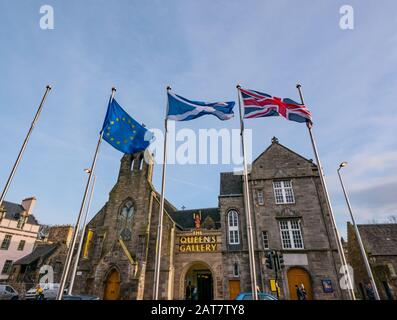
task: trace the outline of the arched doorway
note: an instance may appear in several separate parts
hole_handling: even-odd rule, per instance
[[[213,278],[212,273],[207,264],[201,262],[197,262],[192,265],[187,271],[185,275],[185,279],[184,283],[185,287],[184,295],[184,299],[189,300],[213,300]]]
[[[313,298],[310,276],[309,274],[305,269],[297,267],[294,267],[289,269],[287,273],[288,283],[290,295],[290,300],[298,300],[298,298],[296,290],[296,286],[298,286],[299,287],[302,283],[303,284],[307,294],[307,300],[312,300]]]
[[[117,300],[119,299],[120,287],[120,276],[119,272],[115,269],[112,269],[109,273],[105,283],[104,298],[104,300]]]

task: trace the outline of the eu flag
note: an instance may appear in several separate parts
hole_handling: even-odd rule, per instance
[[[102,127],[103,135],[103,139],[113,146],[115,148],[123,153],[130,154],[145,150],[149,145],[153,137],[152,133],[136,121],[119,105],[115,99],[112,99],[109,104],[105,119]]]

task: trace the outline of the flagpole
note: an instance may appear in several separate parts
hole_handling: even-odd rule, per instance
[[[49,92],[52,88],[50,85],[46,85],[46,90],[43,96],[37,111],[34,118],[32,122],[29,130],[26,136],[18,155],[4,188],[0,197],[0,207],[1,207],[9,188],[18,167],[23,155],[32,132],[38,120],[42,110],[44,103]]]
[[[72,259],[76,243],[80,223],[85,206],[89,189],[96,164],[99,151],[102,140],[103,130],[101,130],[97,144],[96,149],[90,169],[88,180],[85,189],[82,202],[76,223],[74,229],[72,241],[68,251],[60,283],[59,293],[58,291],[57,295],[57,300],[62,300],[63,294],[65,287]],[[111,95],[109,101],[110,104],[114,97],[116,90],[113,86]]]
[[[85,212],[82,230],[79,244],[74,265],[71,276],[70,285],[69,284],[68,294],[72,296],[72,292],[74,284],[80,257],[81,252],[83,244],[84,237],[86,229],[86,223],[90,208],[93,195],[96,181],[96,177],[95,174],[91,185],[91,187],[90,194],[88,202],[86,211]],[[90,173],[89,169],[85,169],[88,170],[85,172]]]
[[[169,106],[168,101],[168,93],[171,89],[171,87],[167,85],[167,107],[165,121],[165,132],[163,154],[163,160],[162,181],[160,201],[159,219],[158,226],[157,236],[156,255],[155,260],[154,281],[153,300],[159,300],[159,287],[161,268],[161,256],[162,240],[163,218],[164,213],[165,191],[166,164],[167,159],[166,154],[167,156],[167,147],[168,125],[168,110]]]
[[[344,272],[349,284],[349,288],[348,292],[351,300],[356,300],[354,290],[353,283],[350,276],[346,259],[341,242],[340,236],[337,227],[327,187],[326,185],[324,172],[321,163],[318,152],[316,143],[312,129],[312,123],[307,121],[307,126],[311,141],[316,160],[320,175],[320,181],[323,188],[325,192],[327,206],[330,214],[334,236],[336,238],[337,246],[339,257],[343,265]],[[298,90],[301,102],[304,106],[304,100],[300,83],[295,86]]]
[[[353,225],[357,241],[359,245],[360,250],[368,276],[372,286],[376,300],[381,300],[379,294],[375,280],[371,269],[365,249],[362,240],[359,230],[354,218],[349,198],[343,182],[342,176],[340,172],[340,170],[343,166],[343,162],[338,169],[337,170],[337,171],[342,188],[348,208]],[[346,161],[345,164],[346,166]]]
[[[250,267],[251,283],[253,298],[254,300],[258,300],[258,297],[256,281],[256,276],[255,257],[253,236],[251,216],[251,209],[249,191],[248,178],[246,158],[246,153],[244,141],[244,125],[242,112],[241,110],[240,85],[237,85],[238,98],[240,119],[240,132],[242,148],[244,169],[244,199],[246,216],[247,224],[247,235],[248,241],[249,259]]]

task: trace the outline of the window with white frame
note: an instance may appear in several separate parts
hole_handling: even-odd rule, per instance
[[[258,191],[257,194],[258,204],[260,205],[264,205],[264,198],[263,191]]]
[[[301,231],[300,222],[300,221],[296,219],[294,220],[283,220],[279,221],[280,229],[281,236],[283,249],[303,249],[304,247],[302,235]]]
[[[228,222],[229,244],[238,244],[240,243],[239,238],[239,226],[238,215],[237,211],[234,210],[230,210],[228,214]]]
[[[282,181],[274,181],[273,183],[275,196],[276,204],[284,204],[293,203],[295,202],[291,180],[284,180]]]
[[[262,231],[262,239],[263,249],[269,249],[269,245],[268,232],[266,231]]]

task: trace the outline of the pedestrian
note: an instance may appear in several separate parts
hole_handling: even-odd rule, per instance
[[[303,283],[301,283],[300,288],[301,293],[302,297],[301,301],[302,300],[307,300],[307,293],[304,287]]]
[[[192,289],[191,282],[191,281],[189,281],[187,286],[186,287],[185,294],[186,300],[191,300]]]
[[[192,300],[198,300],[198,294],[197,287],[194,287],[193,285],[192,290]]]
[[[43,288],[42,288],[40,284],[39,283],[36,287],[36,300],[44,300]]]
[[[366,293],[369,300],[375,300],[375,296],[374,291],[372,287],[371,283],[368,283],[366,286]]]
[[[295,285],[296,292],[298,300],[304,300],[302,299],[303,295],[300,287],[297,286],[299,285]]]

